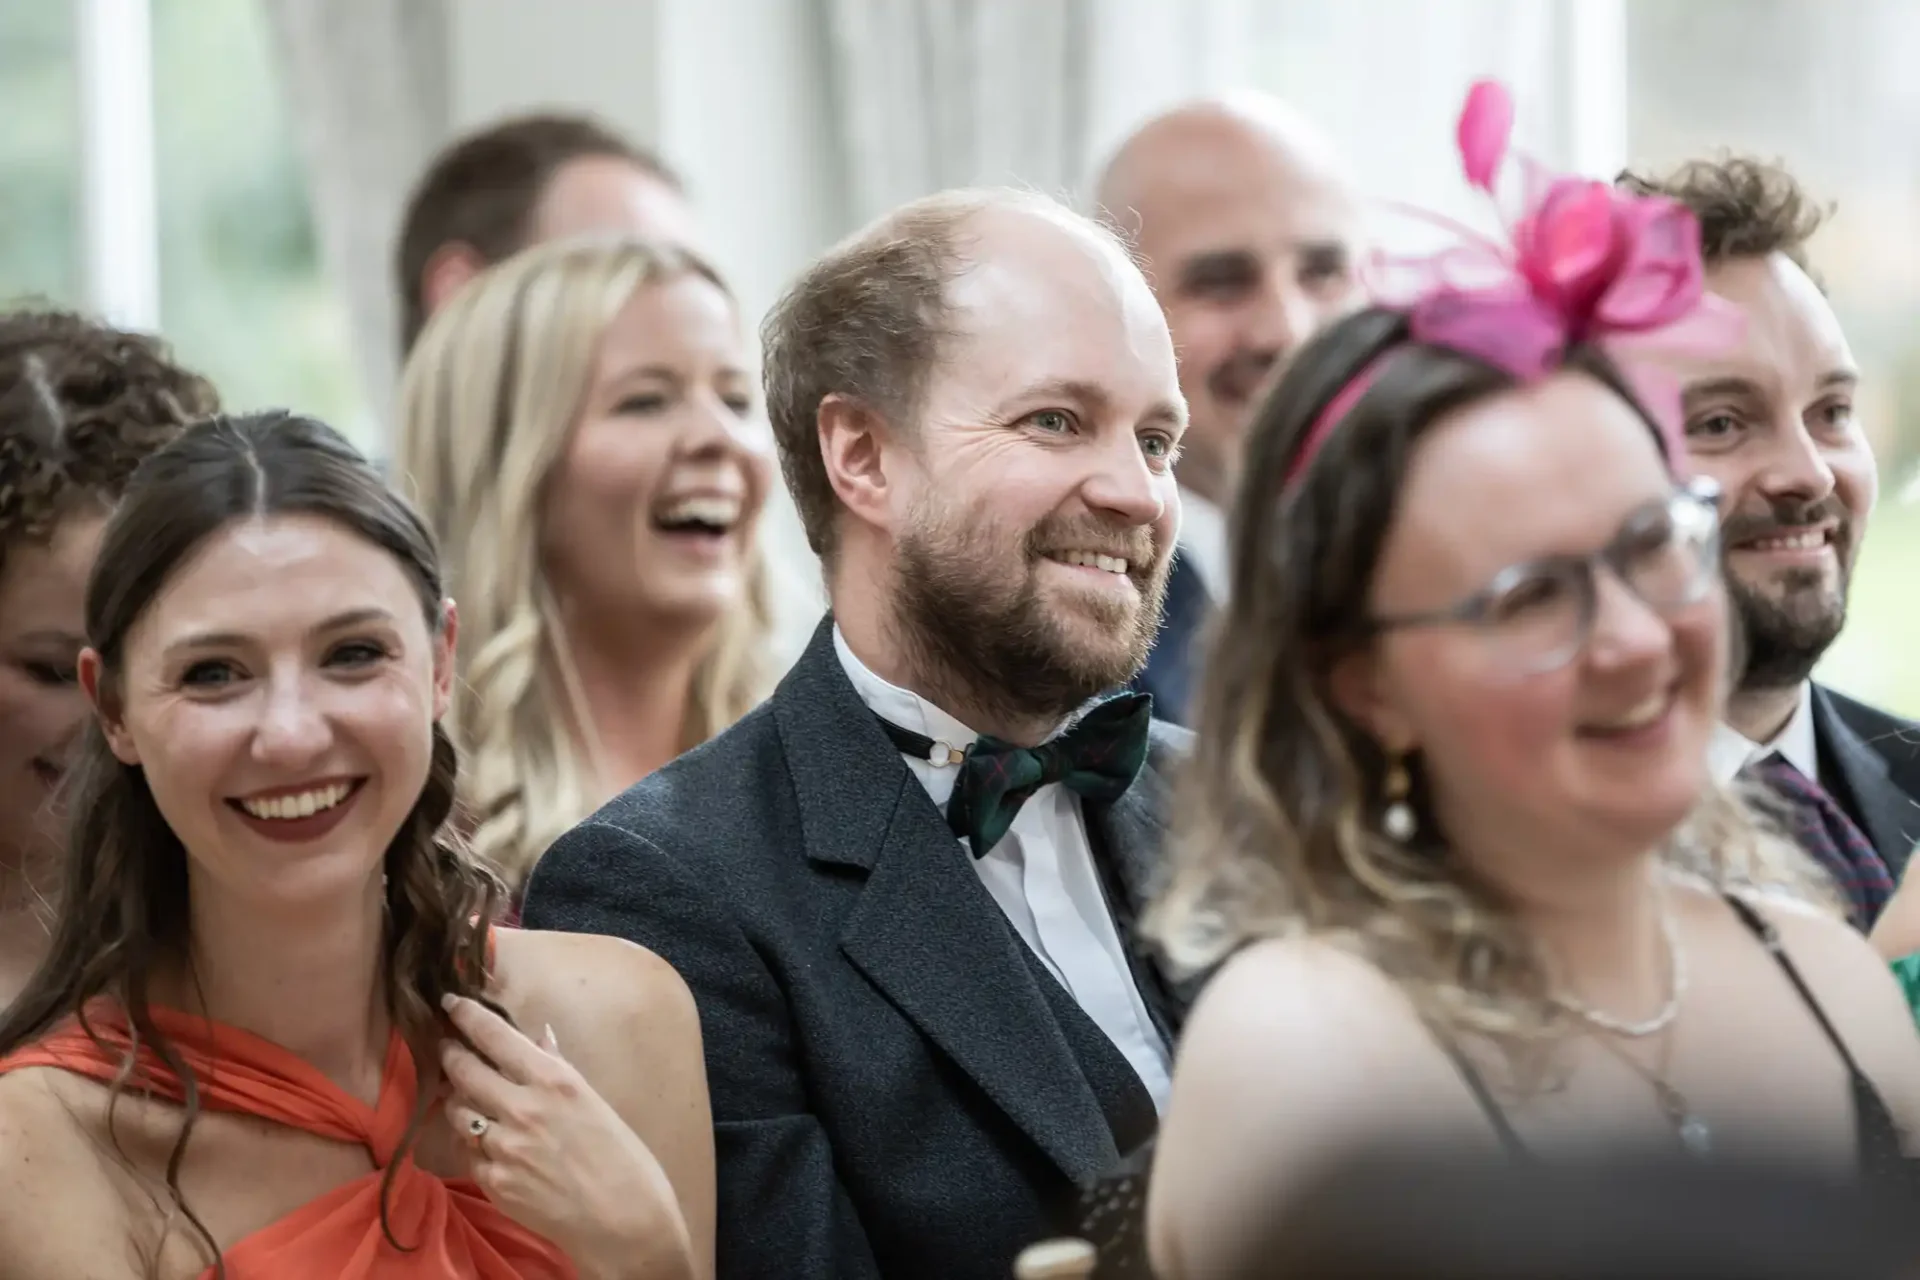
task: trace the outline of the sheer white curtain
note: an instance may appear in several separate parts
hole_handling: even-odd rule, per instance
[[[1081,189],[1094,164],[1146,117],[1185,98],[1251,87],[1276,93],[1319,122],[1347,155],[1368,193],[1462,214],[1474,208],[1460,180],[1451,128],[1468,84],[1483,74],[1507,80],[1518,101],[1517,143],[1550,163],[1606,177],[1626,159],[1625,0],[1075,0],[827,0],[832,82],[851,198],[860,221],[933,189],[976,182],[1014,181],[1054,192]]]
[[[945,188],[977,184],[1017,183],[1061,195],[1079,179],[1087,144],[1091,50],[1098,0],[827,0],[828,54],[851,210],[861,224],[914,197]]]
[[[919,195],[958,185],[1013,183],[1065,197],[1083,194],[1096,161],[1146,116],[1186,99],[1261,79],[1248,52],[1266,13],[1298,6],[1290,0],[1256,5],[1252,0],[826,0],[828,68],[850,208],[860,223]]]
[[[1319,123],[1346,155],[1365,193],[1379,201],[1404,201],[1486,226],[1491,213],[1462,180],[1453,129],[1468,86],[1483,75],[1505,81],[1516,99],[1515,145],[1554,167],[1608,178],[1626,161],[1625,14],[1622,0],[1446,0],[1440,3],[1399,0],[1342,0],[1336,5],[1292,0],[1273,4],[1241,3],[1220,38],[1232,38],[1244,49],[1233,72],[1236,82],[1277,93]],[[1406,232],[1405,224],[1386,221],[1380,229],[1388,235]]]
[[[346,299],[367,401],[384,422],[397,381],[398,321],[391,271],[393,245],[406,196],[448,127],[447,48],[444,13],[439,0],[266,0],[309,179],[309,190],[324,261]]]
[[[575,88],[577,104],[626,120],[695,56],[732,112],[779,113],[780,127],[703,133],[697,170],[780,173],[803,105],[773,100],[796,85],[823,83],[831,105],[815,127],[831,134],[801,149],[830,159],[802,195],[845,216],[841,232],[917,195],[968,183],[1017,183],[1064,196],[1081,190],[1096,160],[1147,115],[1193,95],[1246,86],[1277,92],[1323,124],[1373,194],[1463,210],[1449,131],[1465,85],[1477,74],[1502,74],[1519,96],[1521,141],[1552,161],[1597,171],[1624,158],[1624,109],[1605,28],[1626,0],[1029,0],[817,0],[795,13],[792,0],[728,0],[735,29],[805,31],[815,38],[781,41],[779,76],[756,64],[734,67],[748,82],[725,75],[728,43],[667,47],[706,29],[688,20],[693,0],[630,0],[661,15],[659,48],[635,49],[631,75],[590,77]],[[389,260],[401,206],[422,165],[447,134],[463,48],[444,0],[262,0],[272,18],[309,171],[325,257],[349,302],[370,403],[388,404],[395,374],[395,323]],[[640,18],[579,3],[548,6],[539,47],[523,49],[527,84],[551,84],[585,48],[629,35]],[[755,198],[753,208],[712,211],[738,241],[775,247],[782,258],[817,251],[795,243],[794,205]],[[484,6],[459,10],[463,31],[509,20]],[[812,191],[826,180],[845,190]]]

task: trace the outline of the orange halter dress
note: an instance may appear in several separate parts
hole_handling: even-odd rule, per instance
[[[367,1150],[377,1167],[240,1240],[222,1253],[228,1278],[240,1280],[573,1280],[577,1270],[554,1245],[510,1219],[469,1179],[443,1179],[404,1159],[396,1172],[387,1204],[392,1236],[410,1249],[396,1249],[381,1226],[381,1188],[385,1170],[396,1156],[417,1099],[418,1075],[411,1051],[397,1029],[390,1039],[378,1102],[371,1107],[349,1095],[300,1057],[251,1033],[168,1009],[154,1008],[151,1017],[194,1075],[203,1108],[247,1115]],[[106,1083],[116,1078],[130,1042],[123,1014],[105,1009],[88,1017],[107,1048],[98,1045],[73,1021],[34,1044],[0,1060],[0,1071],[49,1066]],[[132,1087],[176,1103],[184,1101],[182,1082],[143,1044]]]

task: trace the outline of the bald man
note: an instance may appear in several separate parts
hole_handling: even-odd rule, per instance
[[[1277,363],[1321,326],[1359,302],[1355,270],[1361,223],[1358,195],[1332,147],[1306,119],[1266,95],[1239,95],[1187,104],[1151,119],[1122,143],[1100,174],[1095,195],[1101,214],[1134,241],[1173,334],[1190,421],[1177,470],[1184,515],[1159,640],[1135,687],[1153,695],[1156,716],[1186,724],[1194,678],[1193,638],[1213,604],[1224,599],[1227,587],[1226,509],[1231,501],[1248,423]]]

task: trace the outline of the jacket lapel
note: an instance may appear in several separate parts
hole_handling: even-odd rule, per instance
[[[933,804],[848,681],[833,648],[830,615],[773,699],[773,710],[800,807],[806,853],[813,861],[865,870],[866,885],[842,932],[841,947],[848,960],[1077,1184],[1108,1170],[1119,1157],[1104,1114],[1023,955],[1021,943]]]
[[[1191,735],[1179,728],[1156,724],[1147,762],[1133,786],[1109,807],[1087,806],[1088,822],[1098,827],[1095,849],[1105,848],[1122,901],[1113,904],[1116,921],[1123,924],[1122,939],[1136,965],[1136,980],[1163,1035],[1173,1044],[1203,980],[1203,974],[1177,980],[1154,949],[1139,937],[1138,924],[1161,887],[1167,857],[1172,793],[1170,774]],[[1155,999],[1157,984],[1166,999]]]
[[[1891,775],[1889,762],[1839,714],[1826,690],[1816,684],[1812,692],[1816,739],[1839,774],[1855,818],[1898,881],[1920,832],[1920,808]]]

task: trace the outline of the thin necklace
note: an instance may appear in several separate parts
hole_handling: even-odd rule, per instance
[[[1595,1028],[1621,1036],[1637,1039],[1653,1035],[1671,1026],[1678,1015],[1687,984],[1686,958],[1668,897],[1664,892],[1660,896],[1659,914],[1660,928],[1668,959],[1669,994],[1663,1006],[1649,1018],[1638,1021],[1628,1021],[1594,1008],[1570,994],[1561,991],[1553,999],[1562,1007]]]
[[[1689,1155],[1704,1158],[1712,1153],[1712,1131],[1706,1120],[1693,1110],[1686,1096],[1666,1079],[1664,1071],[1657,1071],[1642,1064],[1606,1038],[1596,1038],[1602,1046],[1642,1078],[1652,1088],[1657,1103],[1684,1151]],[[1662,1051],[1663,1059],[1670,1042]]]

